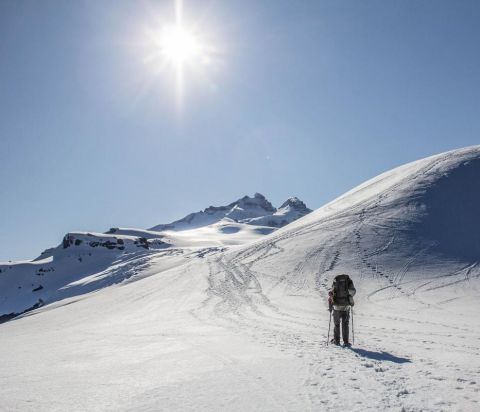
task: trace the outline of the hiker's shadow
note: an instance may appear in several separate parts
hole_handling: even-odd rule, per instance
[[[410,359],[396,356],[384,351],[380,352],[376,352],[363,349],[355,348],[351,348],[352,351],[363,357],[375,360],[382,361],[387,361],[399,364],[406,363],[410,363],[411,361]]]

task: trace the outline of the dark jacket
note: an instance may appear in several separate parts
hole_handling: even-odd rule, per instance
[[[348,296],[340,302],[335,295],[335,283],[336,277],[333,283],[331,288],[328,293],[329,297],[328,299],[329,307],[330,312],[332,309],[338,311],[346,311],[350,309],[350,306],[353,306],[353,297],[356,293],[356,290],[354,286],[353,282],[347,274]]]

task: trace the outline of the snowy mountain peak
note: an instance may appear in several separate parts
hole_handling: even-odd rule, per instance
[[[312,210],[307,207],[304,202],[296,197],[291,197],[285,201],[274,213],[246,220],[240,221],[253,225],[258,225],[272,227],[282,227],[310,213]]]
[[[231,204],[232,208],[225,216],[236,221],[244,220],[272,214],[276,212],[276,208],[261,194],[255,193],[254,197],[245,196],[237,201]]]
[[[276,209],[265,197],[265,196],[257,192],[252,198],[247,195],[235,202],[234,203],[240,207],[243,208],[247,207],[260,208],[267,212],[274,213]]]
[[[225,206],[210,206],[202,211],[190,214],[181,219],[168,224],[161,224],[149,229],[152,231],[181,231],[194,229],[214,224],[225,218],[228,218],[236,222],[263,226],[280,227],[289,223],[310,212],[303,202],[296,198],[291,198],[285,202],[278,211],[265,196],[257,192],[251,197],[247,195]],[[289,209],[296,211],[288,216],[285,216],[287,211],[281,208],[288,203]],[[280,220],[276,218],[266,219],[273,216],[279,212],[285,217]],[[270,225],[264,223],[271,223]]]
[[[287,209],[287,208],[295,210],[301,212],[305,212],[305,215],[306,214],[312,211],[311,209],[307,208],[306,204],[298,198],[296,197],[291,197],[285,201],[280,207],[279,210],[282,209]]]

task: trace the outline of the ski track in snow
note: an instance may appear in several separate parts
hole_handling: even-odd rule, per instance
[[[325,346],[325,335],[319,332],[319,322],[312,319],[307,323],[303,317],[296,317],[274,305],[263,291],[254,269],[262,261],[285,250],[278,244],[288,238],[273,241],[266,248],[258,247],[241,253],[227,261],[223,256],[210,261],[209,294],[221,299],[214,304],[215,315],[225,320],[224,326],[248,335],[262,344],[276,348],[283,352],[291,352],[296,357],[307,362],[309,376],[304,379],[305,398],[311,411],[321,407],[333,410],[342,405],[341,393],[349,393],[348,402],[343,406],[352,408],[351,398],[358,398],[352,405],[359,410],[376,408],[375,403],[364,403],[366,385],[369,389],[367,398],[381,399],[382,408],[401,408],[409,405],[408,398],[421,396],[422,400],[421,410],[440,410],[452,407],[455,403],[443,399],[439,390],[437,400],[429,400],[431,390],[420,387],[417,379],[410,376],[413,363],[421,364],[423,377],[427,382],[433,380],[438,387],[441,381],[450,390],[451,386],[469,393],[464,395],[467,407],[475,408],[476,399],[478,372],[451,380],[462,370],[453,363],[442,365],[434,361],[420,358],[396,362],[388,361],[396,358],[380,346],[385,341],[395,348],[391,343],[397,340],[408,343],[403,348],[414,354],[417,347],[430,350],[430,344],[437,351],[455,351],[464,356],[472,356],[479,360],[478,346],[467,345],[465,341],[469,336],[457,335],[458,331],[468,332],[468,328],[460,328],[446,324],[410,318],[401,318],[384,313],[369,316],[372,321],[370,325],[364,323],[365,316],[360,317],[362,336],[372,336],[372,341],[365,353],[371,356],[362,356],[351,350]],[[281,283],[285,283],[288,290],[302,294],[313,274],[319,299],[325,300],[327,284],[322,278],[337,265],[342,252],[324,253],[325,247],[313,248],[288,274],[279,277],[269,290],[277,288]],[[368,300],[388,288],[395,288],[406,301],[412,299],[425,303],[417,296],[422,285],[415,288],[412,293],[403,291],[401,285],[404,276],[387,275],[368,262],[377,252],[366,253],[361,247],[361,228],[364,223],[360,214],[360,222],[355,233],[355,244],[362,264],[375,275],[385,278],[391,284],[375,290],[368,295]],[[339,389],[338,376],[348,376]],[[470,273],[475,264],[460,271]],[[380,325],[392,323],[392,327],[375,326],[377,321]],[[432,333],[432,328],[441,328],[442,332]],[[478,344],[480,339],[477,335],[472,338]],[[412,323],[416,326],[414,333],[410,330]],[[457,383],[469,381],[469,385],[460,385]],[[439,338],[440,342],[431,339],[433,335]],[[310,265],[319,269],[313,271]],[[387,244],[382,250],[389,249]],[[444,339],[450,341],[445,345]],[[444,373],[439,376],[440,369]]]

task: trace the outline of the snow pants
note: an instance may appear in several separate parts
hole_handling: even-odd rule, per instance
[[[349,342],[349,316],[350,310],[348,309],[344,311],[333,310],[334,328],[334,339],[336,342],[340,342],[340,321],[342,324],[342,335],[344,344]]]

